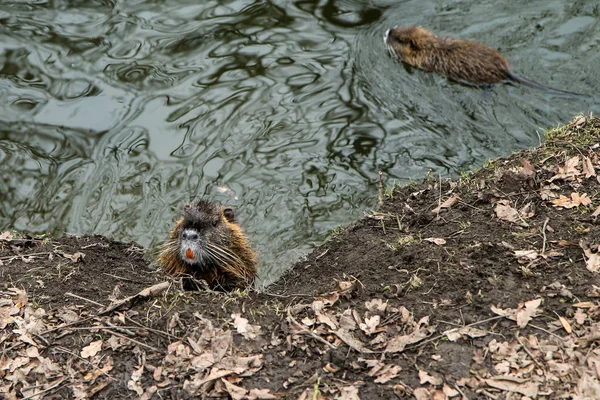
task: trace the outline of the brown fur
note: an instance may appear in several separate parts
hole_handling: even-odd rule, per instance
[[[386,42],[397,56],[405,63],[413,67],[426,71],[439,73],[455,80],[477,84],[492,84],[511,79],[508,61],[496,50],[483,44],[473,41],[439,37],[418,25],[417,27],[396,27],[390,30]]]
[[[175,276],[187,275],[207,282],[210,288],[245,288],[253,282],[257,275],[257,267],[256,254],[250,247],[247,239],[239,225],[233,221],[228,220],[224,214],[224,207],[208,202],[201,201],[195,204],[186,205],[185,211],[192,207],[199,209],[210,218],[217,218],[222,221],[215,227],[210,224],[204,228],[209,231],[202,236],[210,243],[219,246],[228,252],[231,256],[220,260],[216,263],[205,263],[199,266],[192,266],[183,261],[180,256],[181,231],[187,216],[179,219],[170,233],[170,237],[157,260],[168,275]]]

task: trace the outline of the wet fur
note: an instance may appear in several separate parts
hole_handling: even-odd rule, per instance
[[[175,276],[189,275],[197,279],[204,279],[211,288],[219,288],[226,289],[246,287],[252,283],[257,276],[256,261],[256,254],[250,247],[248,241],[239,225],[235,221],[232,215],[225,215],[223,207],[206,201],[200,201],[184,207],[184,215],[170,232],[170,236],[157,261],[161,264],[164,270],[168,275]],[[204,240],[207,244],[204,249],[204,255],[200,259],[201,265],[191,265],[182,260],[180,255],[181,231],[189,227],[202,231]],[[218,219],[218,223],[215,227],[211,223]]]
[[[439,37],[421,26],[415,27],[396,27],[388,31],[385,39],[385,43],[391,53],[408,65],[425,71],[438,73],[460,82],[481,85],[487,85],[509,81],[516,82],[555,93],[582,96],[575,93],[549,88],[527,79],[514,75],[510,70],[509,64],[505,57],[495,49],[481,43],[467,40]]]

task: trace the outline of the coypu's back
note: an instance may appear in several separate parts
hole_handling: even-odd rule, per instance
[[[582,97],[590,97],[581,94],[547,87],[531,80],[516,75],[511,72],[508,61],[496,50],[481,43],[473,41],[439,37],[418,25],[417,27],[395,27],[387,31],[384,36],[384,43],[392,54],[408,65],[426,71],[439,73],[457,81],[479,85],[486,85],[510,81],[523,84],[555,94]]]
[[[212,289],[219,289],[244,288],[251,284],[257,276],[256,261],[256,254],[250,247],[247,239],[239,225],[237,224],[232,210],[204,200],[184,206],[184,215],[171,231],[170,236],[157,261],[161,264],[165,272],[172,276],[188,275],[197,279],[205,280]]]
[[[490,84],[497,83],[510,79],[509,72],[509,62],[496,50],[479,42],[439,37],[421,27],[396,27],[387,31],[384,40],[389,49],[406,64],[427,71],[441,74],[458,81],[479,84]]]

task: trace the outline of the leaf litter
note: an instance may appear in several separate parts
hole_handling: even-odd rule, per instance
[[[478,175],[468,190],[460,185],[432,181],[396,194],[383,207],[380,220],[366,219],[302,261],[267,293],[184,293],[171,282],[163,286],[158,275],[130,248],[96,238],[81,239],[65,238],[59,250],[73,258],[55,252],[58,242],[44,243],[6,233],[0,235],[0,267],[7,280],[0,292],[0,379],[0,391],[8,398],[141,398],[323,399],[398,398],[436,399],[487,398],[598,398],[600,394],[600,285],[598,278],[598,234],[590,228],[597,194],[598,146],[582,144],[576,154],[554,149],[551,138],[543,153],[525,153],[509,159],[495,173]],[[600,121],[580,116],[567,130],[600,129]],[[393,251],[383,243],[400,234],[418,238]],[[579,204],[569,208],[552,202],[562,197]],[[107,254],[120,261],[104,271]],[[146,271],[133,280],[130,271]],[[129,262],[135,267],[118,271]],[[92,276],[94,283],[82,283]]]

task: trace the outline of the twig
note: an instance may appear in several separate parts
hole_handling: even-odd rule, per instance
[[[131,308],[139,301],[148,299],[157,295],[163,292],[169,288],[171,283],[167,281],[146,288],[134,295],[119,301],[99,312],[98,315],[105,315],[123,307]]]
[[[543,242],[542,251],[541,255],[543,256],[545,252],[546,248],[547,237],[546,236],[546,230],[547,224],[549,221],[549,217],[547,217],[544,222],[543,227],[542,233],[543,235]]]
[[[102,320],[98,318],[98,322],[100,322],[104,324],[112,329],[130,336],[137,336],[137,334],[129,330],[124,327],[120,327],[113,324],[107,321]]]
[[[378,171],[378,204],[380,208],[383,204],[383,188],[382,175],[382,171]]]
[[[128,278],[122,277],[115,275],[107,273],[103,273],[103,274],[117,279],[132,282],[137,282],[135,283],[139,282]]]
[[[183,340],[180,338],[167,332],[148,327],[134,320],[129,317],[125,317],[125,319],[141,328],[148,330],[148,331],[163,335],[172,338],[179,340]]]
[[[94,369],[96,370],[96,369],[100,371],[100,372],[111,380],[116,380],[107,373],[93,364],[89,361],[83,358],[77,354],[66,349],[62,347],[55,347],[56,350],[69,354],[83,361],[89,365]]]
[[[23,398],[22,400],[25,400],[42,395],[42,394],[54,389],[55,388],[59,386],[62,382],[66,380],[66,377],[64,377],[58,381],[56,384],[54,384],[48,388],[42,391],[35,393]]]
[[[156,352],[160,352],[159,351],[158,349],[154,347],[138,341],[129,337],[125,335],[111,330],[107,328],[102,329],[106,332],[125,339],[130,341],[138,345],[146,348]]]
[[[534,356],[528,348],[522,341],[518,334],[515,334],[515,337],[524,350],[530,357],[537,366],[543,371],[544,368]]]
[[[444,333],[441,334],[436,336],[420,342],[411,347],[406,349],[407,350],[413,349],[421,346],[428,343],[438,340],[442,338],[447,335]],[[505,318],[504,314],[498,316],[492,317],[484,320],[478,321],[475,322],[464,326],[464,328],[469,327],[475,326],[489,322],[499,319]]]
[[[288,306],[287,312],[288,316],[288,320],[294,324],[297,328],[301,330],[299,333],[303,333],[308,335],[312,337],[316,340],[325,344],[331,348],[333,349],[337,349],[337,347],[332,344],[304,327],[297,321],[292,317],[290,310]]]
[[[562,340],[564,340],[564,338],[552,332],[538,326],[528,323],[527,327],[528,326],[537,329],[550,335],[554,336],[559,339]]]
[[[68,327],[80,324],[84,322],[86,322],[96,318],[97,317],[89,317],[84,319],[70,323],[64,324],[41,333],[38,335],[45,335],[45,334],[60,330]]]
[[[92,300],[86,298],[78,295],[73,294],[73,293],[68,292],[64,294],[66,295],[64,296],[68,296],[72,297],[89,302],[89,303],[102,307],[104,307],[104,305]]]

